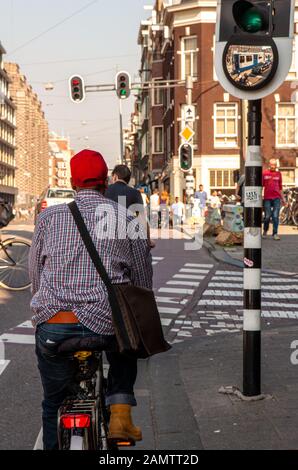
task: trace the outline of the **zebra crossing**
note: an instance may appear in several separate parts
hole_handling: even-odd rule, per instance
[[[164,327],[170,327],[174,325],[177,320],[177,317],[182,318],[186,317],[180,313],[188,302],[200,284],[210,272],[214,265],[210,264],[186,263],[179,270],[179,272],[174,274],[171,279],[167,281],[165,286],[159,288],[156,294],[156,300],[161,318],[161,322]]]
[[[242,330],[243,322],[243,275],[242,271],[227,271],[217,270],[212,278],[198,303],[198,309],[195,313],[195,320],[192,324],[194,334],[198,333],[210,336],[222,333],[234,333]],[[295,320],[298,319],[298,277],[286,277],[275,274],[263,273],[262,280],[262,317],[266,325],[271,325],[273,321]]]
[[[221,333],[235,333],[242,330],[243,314],[243,274],[241,270],[234,271],[220,270],[215,271],[206,288],[193,311],[189,312],[184,308],[215,265],[200,263],[186,263],[163,285],[158,288],[155,293],[162,324],[171,343],[179,342],[197,335],[204,335],[211,336]],[[262,316],[266,325],[273,322],[298,319],[298,278],[265,273],[262,280]],[[4,343],[31,345],[35,345],[35,332],[30,320],[24,322],[1,335],[0,340]],[[161,257],[153,257],[153,264],[157,265],[165,259]],[[7,366],[0,363],[0,372]]]

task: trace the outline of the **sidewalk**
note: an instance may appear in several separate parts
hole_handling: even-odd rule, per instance
[[[263,269],[264,271],[269,270],[288,273],[298,273],[298,231],[297,227],[287,226],[280,226],[280,231],[281,241],[275,241],[270,237],[262,241]],[[222,261],[239,267],[243,267],[243,246],[225,247],[226,248],[220,246],[215,243],[215,237],[204,237],[204,244],[210,252],[218,261]]]
[[[134,412],[135,423],[142,426],[144,437],[143,443],[138,444],[137,449],[191,450],[198,449],[215,450],[225,449],[229,450],[298,449],[297,431],[298,427],[298,383],[297,379],[298,365],[291,365],[290,358],[293,351],[290,346],[293,341],[298,340],[298,325],[264,332],[262,352],[262,393],[273,395],[273,399],[254,402],[244,402],[235,397],[218,393],[219,387],[233,385],[242,388],[242,335],[223,335],[210,338],[200,337],[174,346],[172,350],[165,354],[157,356],[148,361],[141,361],[136,393],[139,405]]]

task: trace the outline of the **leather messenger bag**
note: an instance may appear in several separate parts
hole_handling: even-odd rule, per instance
[[[122,353],[140,358],[147,358],[156,354],[168,351],[171,347],[165,340],[158,310],[154,294],[152,290],[135,286],[130,284],[112,284],[83,219],[75,200],[69,206],[83,241],[97,271],[101,277],[107,289],[109,300],[111,306],[113,323],[114,328],[119,350]]]

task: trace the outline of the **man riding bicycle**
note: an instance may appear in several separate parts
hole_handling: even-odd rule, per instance
[[[74,371],[73,361],[57,353],[59,344],[72,337],[92,337],[100,335],[113,342],[114,334],[111,309],[105,286],[94,266],[82,240],[68,205],[51,206],[40,214],[34,234],[29,263],[33,297],[31,303],[33,314],[33,323],[36,328],[36,352],[44,393],[43,408],[43,438],[45,450],[58,449],[57,428],[57,414],[59,408],[68,394],[68,385],[72,382]],[[107,184],[108,168],[103,158],[99,153],[89,150],[84,150],[73,157],[71,161],[72,186],[77,191],[76,202],[112,283],[117,284],[131,283],[141,287],[152,289],[152,263],[148,241],[140,223],[137,237],[131,216],[115,202],[106,199],[103,195]],[[142,439],[141,429],[133,425],[131,415],[131,407],[136,405],[134,394],[134,386],[137,374],[137,360],[114,351],[106,352],[109,365],[108,385],[106,403],[110,407],[111,415],[109,430],[109,439],[125,438],[134,442]]]

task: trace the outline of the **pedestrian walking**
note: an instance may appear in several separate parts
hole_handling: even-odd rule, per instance
[[[140,192],[136,189],[129,186],[131,178],[131,172],[129,168],[125,165],[117,165],[112,172],[112,184],[108,186],[107,190],[105,192],[105,197],[118,203],[123,206],[134,214],[139,213],[144,213],[144,208],[143,199]]]
[[[150,237],[150,230],[147,219],[147,215],[146,213],[142,195],[140,191],[130,186],[129,185],[131,178],[131,172],[127,165],[117,165],[112,172],[112,184],[108,186],[105,192],[105,197],[116,202],[124,207],[132,214],[139,217],[141,222],[146,230],[147,230],[148,242],[151,248],[155,248],[155,244]]]
[[[159,227],[159,222],[160,202],[160,198],[158,189],[156,188],[153,193],[150,197],[150,219],[151,225],[154,229]]]
[[[102,341],[115,343],[115,335],[107,290],[86,249],[69,207],[65,204],[50,207],[41,213],[37,222],[30,253],[29,265],[33,297],[31,303],[33,314],[33,324],[36,328],[36,351],[44,395],[42,406],[43,412],[43,441],[45,450],[58,450],[57,427],[57,411],[69,393],[68,386],[73,379],[73,361],[57,353],[59,344],[68,338],[97,337],[102,336]],[[124,284],[131,283],[136,286],[152,289],[152,260],[145,233],[140,225],[140,237],[135,237],[133,217],[117,203],[104,197],[107,183],[108,168],[104,159],[99,153],[89,150],[84,150],[73,157],[71,161],[72,186],[77,192],[75,201],[80,211],[107,272],[112,284]],[[111,416],[109,428],[109,438],[137,441],[142,439],[141,429],[133,425],[130,408],[137,405],[134,393],[134,386],[137,375],[137,359],[115,352],[106,352],[109,364],[108,389],[106,397],[106,405],[110,407]],[[111,236],[98,236],[99,228],[104,229],[103,218],[107,211],[115,216],[115,226],[127,228],[125,235],[115,230]]]
[[[179,225],[182,225],[184,216],[185,216],[185,205],[181,202],[179,197],[176,197],[175,199],[175,203],[173,204],[171,208],[173,216],[173,226],[175,227]]]
[[[277,169],[277,162],[275,159],[271,159],[269,163],[269,169],[263,171],[263,187],[264,209],[265,213],[264,224],[263,238],[267,238],[271,217],[273,224],[273,239],[279,242],[280,238],[278,234],[279,223],[279,219],[281,204],[286,204],[283,193],[282,175]]]
[[[219,209],[221,207],[221,203],[220,199],[218,195],[218,193],[215,189],[215,191],[213,191],[211,196],[210,199],[210,204],[212,208],[217,209],[215,208]]]
[[[168,207],[169,203],[169,194],[167,190],[166,189],[161,192],[160,197],[160,224],[162,228],[167,228],[169,225],[169,211]]]
[[[199,204],[200,212],[201,212],[200,216],[203,216],[206,208],[206,205],[208,198],[207,192],[204,190],[204,186],[201,184],[198,191],[196,191],[194,196],[195,200],[199,200]]]

